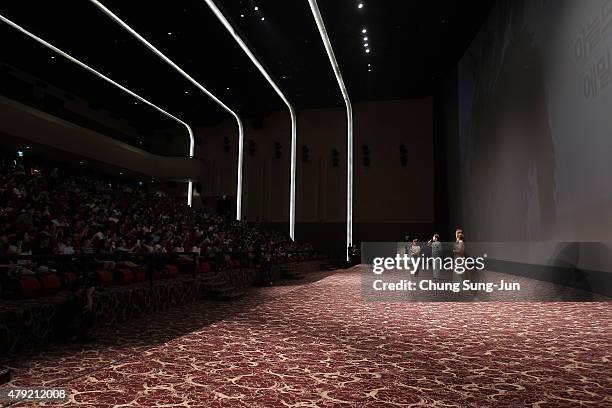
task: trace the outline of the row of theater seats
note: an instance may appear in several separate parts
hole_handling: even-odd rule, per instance
[[[172,279],[178,277],[180,272],[187,274],[194,273],[209,273],[216,270],[215,265],[209,262],[201,262],[194,269],[193,264],[175,265],[169,264],[159,268],[153,268],[150,276],[143,267],[129,267],[121,265],[113,269],[95,271],[95,280],[96,284],[103,287],[122,286],[153,280]],[[73,272],[66,273],[49,273],[38,275],[26,275],[16,278],[5,279],[2,284],[2,298],[21,299],[29,299],[54,295],[61,291],[74,290],[79,283],[77,274]],[[247,261],[230,260],[227,266],[228,269],[236,269],[248,267]],[[304,257],[294,257],[287,260],[283,263],[298,262],[308,258]]]
[[[66,273],[49,273],[37,275],[26,275],[15,278],[8,278],[3,281],[3,297],[14,299],[29,299],[54,295],[62,291],[73,290],[78,284],[78,275],[74,272]],[[172,279],[179,276],[179,266],[170,264],[163,267],[152,269],[151,276],[141,267],[135,267],[119,266],[113,269],[95,271],[95,282],[101,287],[122,286],[152,280]],[[181,267],[183,273],[211,273],[214,269],[214,265],[208,262],[202,262],[193,270],[192,264],[186,268]],[[230,260],[228,269],[237,269],[241,268],[241,262],[237,260]]]
[[[78,275],[74,272],[66,273],[49,273],[37,275],[26,275],[14,278],[8,278],[3,281],[3,297],[13,299],[29,299],[54,295],[62,291],[74,290],[78,284]],[[111,270],[99,270],[94,272],[95,276],[93,280],[98,285],[104,287],[127,285],[135,283],[144,282],[148,278],[144,269],[140,268],[130,268],[121,266]],[[152,280],[169,279],[176,278],[179,274],[179,270],[177,266],[173,265],[167,265],[164,267],[153,270],[152,275]]]

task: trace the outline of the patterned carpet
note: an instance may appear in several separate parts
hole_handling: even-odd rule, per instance
[[[63,406],[96,407],[391,407],[612,407],[612,302],[555,302],[549,303],[503,302],[457,303],[411,302],[362,302],[360,267],[333,274],[313,274],[307,284],[257,289],[240,301],[225,303],[204,302],[171,310],[105,334],[93,345],[54,348],[10,363],[16,372],[13,385],[52,385],[70,388],[72,397]],[[30,402],[12,406],[34,406]]]

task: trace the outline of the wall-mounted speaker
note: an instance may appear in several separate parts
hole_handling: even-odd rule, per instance
[[[228,137],[224,137],[223,140],[223,150],[225,153],[229,153],[230,151],[230,140]]]
[[[280,142],[274,142],[274,155],[276,159],[280,159],[282,156],[282,146]]]
[[[332,163],[333,167],[337,167],[339,166],[340,158],[340,154],[338,150],[334,148],[333,150],[332,148],[331,155]]]
[[[408,162],[407,155],[408,150],[404,144],[400,144],[399,147],[399,151],[400,165],[403,167],[407,167]]]
[[[363,145],[362,149],[363,155],[363,163],[365,167],[369,167],[371,163],[371,159],[370,156],[371,152],[370,148],[366,145]]]
[[[309,159],[309,148],[305,145],[303,145],[302,148],[302,160],[304,163],[308,163]]]

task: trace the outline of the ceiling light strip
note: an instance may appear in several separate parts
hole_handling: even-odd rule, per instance
[[[188,124],[161,108],[132,91],[101,73],[46,41],[32,33],[0,14],[0,20],[53,51],[85,69],[91,73],[111,84],[158,111],[164,115],[174,120],[182,125],[187,129],[189,137],[189,158],[193,158],[194,142],[194,135],[192,129]],[[188,194],[188,205],[191,206],[191,194]],[[189,186],[193,183],[189,180]]]
[[[239,135],[238,140],[239,148],[237,178],[236,220],[241,220],[242,188],[243,145],[244,132],[242,122],[239,116],[225,104],[207,89],[193,78],[170,59],[149,42],[116,15],[97,0],[89,0],[105,14],[127,31],[140,42],[183,76],[225,110],[235,118],[238,126]]]
[[[286,97],[259,61],[244,42],[216,5],[213,0],[204,0],[215,15],[232,36],[249,58],[287,106],[290,114],[292,130],[291,137],[291,159],[290,192],[290,197],[289,234],[291,239],[295,240],[295,201],[296,179],[296,154],[297,132],[296,117],[295,110]]]
[[[333,50],[319,9],[316,0],[308,0],[312,12],[334,73],[346,106],[347,124],[347,208],[346,213],[347,217],[346,236],[346,252],[347,260],[349,260],[348,253],[348,248],[352,245],[353,203],[353,119],[352,106]]]

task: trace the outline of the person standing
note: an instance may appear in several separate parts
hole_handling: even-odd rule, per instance
[[[428,243],[431,249],[431,257],[433,261],[433,280],[440,280],[441,259],[440,257],[442,253],[442,245],[440,241],[440,236],[436,233]]]
[[[421,253],[421,247],[420,247],[417,239],[413,239],[412,243],[409,249],[409,252],[410,256],[413,260],[414,270],[414,275],[418,274],[419,270],[418,266],[416,266],[417,264],[417,260],[419,257]]]
[[[464,268],[465,249],[464,236],[463,230],[461,228],[457,228],[455,232],[456,240],[453,248],[453,252],[455,260],[455,265],[458,259],[461,259]],[[460,282],[464,279],[462,275],[466,272],[464,271],[460,273],[456,272],[456,267],[452,274],[454,275],[457,274]]]

